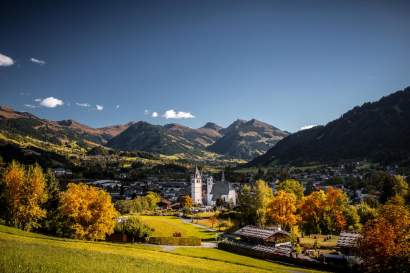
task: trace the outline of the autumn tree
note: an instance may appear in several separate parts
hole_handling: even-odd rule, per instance
[[[403,198],[407,196],[409,192],[409,186],[407,182],[403,176],[399,176],[399,175],[394,176],[388,175],[383,179],[382,186],[382,192],[380,196],[380,199],[381,203],[384,203],[392,197],[396,195],[403,197]]]
[[[259,226],[263,226],[266,224],[267,218],[266,216],[267,212],[268,205],[271,203],[273,196],[272,190],[265,181],[261,180],[257,180],[255,186],[255,195],[256,217],[256,224]]]
[[[45,179],[43,172],[40,166],[36,164],[27,167],[27,168],[17,162],[13,161],[6,169],[3,176],[4,190],[4,194],[7,206],[7,222],[12,225],[21,229],[28,230],[39,227],[39,221],[46,216],[46,211],[40,206],[47,201],[47,195]]]
[[[377,209],[375,208],[373,208],[366,203],[365,202],[361,202],[357,207],[357,212],[360,218],[360,222],[361,224],[365,224],[369,221],[375,219],[377,215]]]
[[[293,193],[296,197],[298,201],[299,200],[303,197],[304,191],[303,185],[298,181],[294,179],[287,179],[281,182],[280,182],[276,189],[278,191],[282,190],[289,193]]]
[[[347,227],[346,213],[352,212],[347,210],[348,202],[348,198],[346,194],[342,190],[333,188],[334,187],[329,187],[326,193],[325,213],[324,217],[325,217],[324,229],[323,229],[326,233],[337,234],[339,233]]]
[[[145,196],[147,200],[149,209],[152,210],[154,210],[159,202],[161,201],[161,198],[159,194],[154,192],[150,192],[152,191],[148,192],[146,196]]]
[[[362,237],[359,241],[360,256],[362,257],[365,271],[370,272],[408,272],[410,265],[410,212],[404,205],[383,205],[379,210],[378,216],[373,220],[369,221],[362,230]]]
[[[111,201],[110,195],[105,191],[92,186],[86,185],[81,183],[79,184],[70,183],[66,191],[61,194],[60,201],[59,212],[65,220],[65,224],[62,230],[63,235],[68,235],[72,237],[80,239],[97,240],[105,239],[105,235],[113,233],[115,225],[115,221],[118,215]]]
[[[309,234],[316,233],[321,233],[321,224],[324,214],[324,209],[326,205],[326,194],[322,191],[314,191],[309,195],[302,198],[301,203],[301,212],[302,226],[305,231]]]
[[[343,214],[346,221],[346,224],[349,230],[358,230],[361,228],[361,224],[360,223],[361,219],[358,213],[358,211],[356,207],[352,205],[348,205],[344,207]]]
[[[211,225],[211,228],[213,228],[218,221],[217,217],[215,215],[211,215],[209,218],[209,221]]]
[[[181,197],[180,201],[181,205],[184,209],[188,209],[192,207],[193,206],[193,202],[191,197],[187,195],[185,195]]]
[[[279,190],[281,191],[276,192],[268,206],[268,216],[270,220],[274,223],[281,225],[284,229],[290,230],[292,226],[297,223],[296,206],[296,197],[294,193],[290,193],[283,190]]]

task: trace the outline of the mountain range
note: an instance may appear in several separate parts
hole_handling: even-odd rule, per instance
[[[0,131],[4,133],[33,138],[57,144],[67,144],[73,142],[87,148],[102,146],[124,151],[142,151],[170,155],[184,155],[184,158],[207,156],[251,160],[246,166],[254,166],[278,164],[305,164],[365,159],[382,162],[410,162],[410,86],[403,90],[384,97],[378,101],[355,107],[337,119],[323,126],[318,126],[291,134],[266,123],[253,119],[248,121],[238,119],[225,128],[209,122],[200,128],[192,128],[178,124],[156,125],[141,121],[101,128],[93,128],[72,120],[54,121],[43,119],[26,112],[19,112],[7,107],[0,107]]]
[[[236,121],[226,128],[211,122],[206,123],[203,127],[195,129],[178,124],[154,125],[144,121],[132,122],[100,128],[95,128],[70,120],[54,121],[43,119],[26,112],[19,112],[4,106],[0,108],[0,131],[30,137],[56,144],[66,144],[74,141],[85,147],[92,147],[102,145],[114,149],[126,151],[141,151],[152,152],[169,155],[180,154],[200,156],[212,152],[230,158],[249,160],[265,152],[288,134],[266,123],[253,119],[249,121],[241,120]]]
[[[287,136],[288,134],[266,123],[253,119],[249,121],[241,120],[236,121],[226,128],[217,125],[209,122],[202,127],[197,129],[190,128],[179,124],[168,124],[163,126],[150,124],[146,122],[138,122],[133,124],[127,129],[117,136],[112,138],[107,144],[108,147],[126,151],[139,150],[168,154],[190,153],[199,155],[206,151],[212,152],[232,158],[249,160],[258,155],[261,155],[281,139]]]
[[[410,86],[385,97],[376,102],[368,103],[355,107],[338,118],[324,126],[319,126],[309,129],[300,131],[289,136],[280,141],[263,155],[254,159],[246,166],[268,165],[275,163],[286,163],[301,164],[315,162],[329,162],[343,160],[366,159],[381,162],[409,162],[410,156]]]

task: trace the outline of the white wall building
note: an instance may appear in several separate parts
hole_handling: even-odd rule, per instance
[[[192,202],[195,204],[201,205],[203,204],[202,195],[202,176],[198,169],[199,168],[196,168],[195,173],[191,178],[191,194]]]

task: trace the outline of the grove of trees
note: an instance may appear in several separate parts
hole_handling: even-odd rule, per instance
[[[329,234],[338,234],[341,230],[352,229],[356,229],[360,227],[360,219],[356,207],[349,204],[347,195],[342,190],[329,187],[327,191],[315,191],[305,197],[303,194],[303,187],[297,180],[285,180],[278,185],[277,190],[273,195],[272,189],[262,180],[258,180],[254,186],[244,185],[239,195],[238,202],[238,208],[241,213],[241,218],[240,220],[242,225],[250,224],[260,226],[264,226],[268,224],[276,224],[280,225],[285,229],[291,231],[293,226],[297,225],[301,227],[304,232],[308,234],[318,233]]]
[[[147,195],[143,196],[138,196],[133,199],[129,200],[118,200],[115,204],[116,209],[122,214],[135,213],[139,213],[152,211],[156,208],[158,203],[160,202],[161,198],[159,194],[154,192],[148,192]]]
[[[49,234],[91,240],[101,240],[113,232],[118,214],[111,200],[111,196],[103,190],[80,183],[76,184],[70,183],[65,191],[60,192],[58,183],[52,171],[44,172],[38,164],[25,166],[13,160],[5,169],[0,181],[0,217],[8,225],[28,231],[38,231]]]

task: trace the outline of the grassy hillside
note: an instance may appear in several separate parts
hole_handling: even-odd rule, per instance
[[[139,272],[143,273],[190,272],[204,273],[209,272],[242,272],[246,273],[283,272],[319,272],[277,264],[237,255],[214,249],[188,248],[178,248],[172,252],[165,252],[156,247],[126,244],[114,244],[102,242],[90,242],[50,237],[24,232],[0,225],[0,272],[11,272],[15,273],[26,272],[58,272],[62,273],[83,272]]]
[[[172,236],[174,232],[180,232],[184,238],[185,237],[194,236],[203,239],[215,239],[215,232],[210,232],[202,228],[197,227],[193,225],[185,223],[180,219],[176,217],[169,216],[141,216],[142,221],[149,226],[155,230],[153,234],[154,237],[165,237]]]

